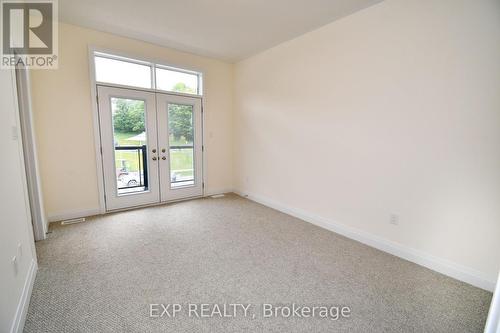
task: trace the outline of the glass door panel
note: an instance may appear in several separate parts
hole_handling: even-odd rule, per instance
[[[113,123],[114,154],[116,171],[117,195],[122,195],[137,192],[141,192],[149,190],[148,177],[147,141],[145,115],[145,101],[123,98],[111,97],[111,108]]]
[[[111,210],[159,202],[159,190],[156,121],[156,109],[154,101],[155,95],[151,93],[119,88],[114,88],[99,86],[98,89],[101,138],[106,199],[106,209]]]
[[[193,105],[187,105],[168,103],[168,132],[169,150],[170,184],[171,188],[176,188],[184,186],[194,186],[194,148]]]

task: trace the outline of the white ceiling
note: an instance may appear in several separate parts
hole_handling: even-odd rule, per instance
[[[59,0],[59,15],[61,21],[85,27],[116,34],[223,60],[233,62],[240,60],[369,6],[383,0],[141,0]]]

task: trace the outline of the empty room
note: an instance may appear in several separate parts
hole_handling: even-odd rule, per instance
[[[500,0],[189,0],[21,0],[0,0],[1,38],[0,87],[1,132],[0,333],[63,332],[471,332],[500,333]]]

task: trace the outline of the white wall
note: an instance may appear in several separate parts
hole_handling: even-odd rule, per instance
[[[65,24],[59,24],[59,70],[31,70],[33,112],[35,120],[40,167],[46,212],[51,220],[67,216],[96,214],[99,210],[98,186],[96,169],[88,56],[88,45],[114,50],[146,59],[150,58],[180,67],[197,69],[204,72],[205,149],[207,158],[205,169],[205,179],[206,193],[218,193],[232,189],[232,65],[227,63],[166,48],[127,38]]]
[[[387,0],[238,63],[235,67],[234,153],[235,159],[235,188],[263,201],[343,226],[349,230],[426,257],[471,276],[477,285],[493,288],[500,265],[500,2],[495,0]],[[397,227],[388,222],[391,213],[399,214],[400,222]]]
[[[21,138],[14,81],[12,72],[8,70],[0,70],[0,107],[2,118],[0,125],[0,148],[2,152],[2,160],[0,164],[0,173],[2,177],[2,186],[0,186],[0,224],[2,229],[0,235],[0,332],[8,332],[12,330],[22,329],[36,269],[36,259],[27,192],[26,181],[22,153]],[[12,263],[12,257],[17,257],[17,270]]]

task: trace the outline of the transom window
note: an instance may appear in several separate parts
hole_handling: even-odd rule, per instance
[[[202,95],[202,74],[198,72],[163,65],[99,52],[94,52],[95,75],[97,83],[111,84],[143,88],[178,93],[194,95]]]

